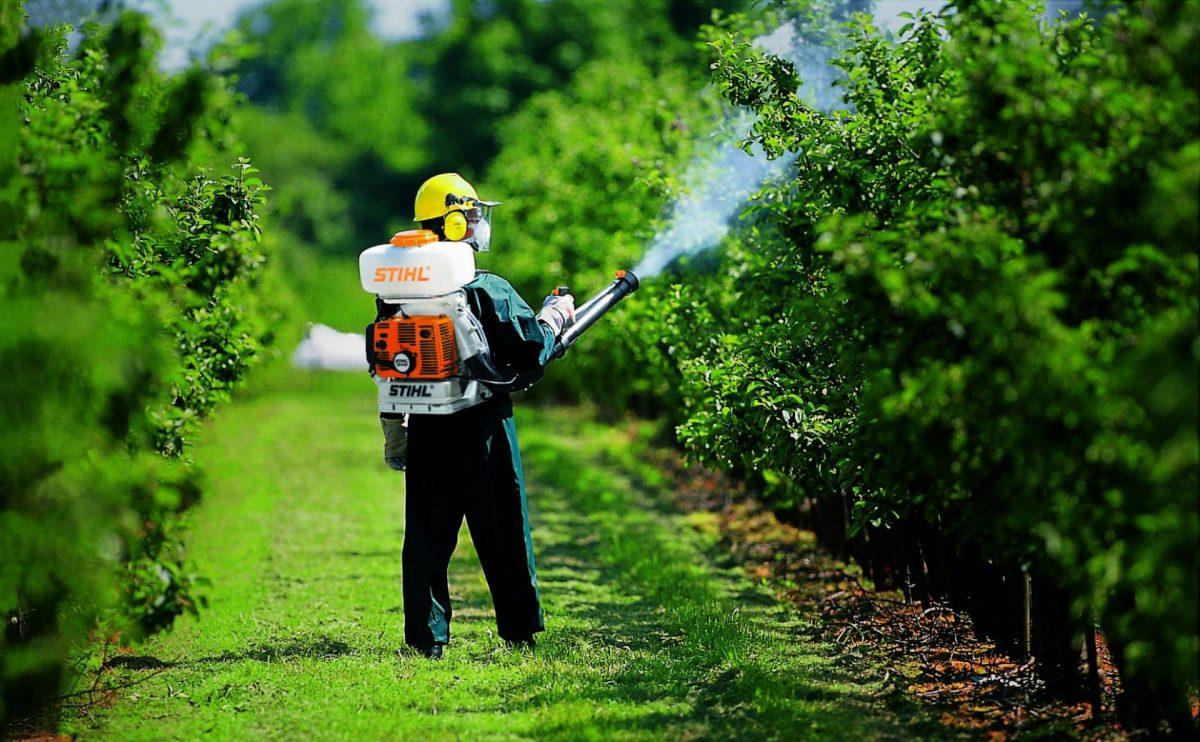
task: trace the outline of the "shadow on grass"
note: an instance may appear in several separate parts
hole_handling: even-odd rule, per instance
[[[352,654],[361,654],[345,642],[325,636],[310,639],[292,638],[278,644],[263,643],[254,645],[240,652],[229,652],[209,657],[199,658],[189,661],[189,664],[218,664],[251,661],[267,663],[298,659],[321,660],[330,660]]]
[[[366,550],[336,550],[325,552],[329,557],[338,559],[369,558],[386,558],[394,561],[398,564],[401,557],[401,550],[398,545],[396,548],[390,549]]]
[[[122,669],[135,671],[158,670],[174,666],[174,664],[165,662],[155,657],[146,655],[122,655],[110,658],[105,664],[105,668],[116,669]]]
[[[331,660],[350,655],[362,655],[362,651],[354,648],[346,642],[325,636],[310,639],[291,638],[281,643],[257,643],[241,651],[228,651],[213,656],[165,660],[146,655],[113,657],[106,665],[111,668],[135,671],[155,670],[248,662],[274,663],[296,659],[319,660]]]

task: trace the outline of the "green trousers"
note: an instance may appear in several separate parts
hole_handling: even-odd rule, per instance
[[[402,573],[406,644],[420,648],[449,641],[452,612],[446,573],[464,517],[492,595],[499,635],[506,640],[520,640],[544,629],[534,562],[523,473],[510,401],[504,396],[451,415],[413,415],[409,417],[405,529],[402,557]]]

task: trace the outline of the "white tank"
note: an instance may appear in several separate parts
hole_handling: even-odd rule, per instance
[[[362,252],[359,259],[360,279],[363,289],[386,300],[438,296],[459,290],[475,278],[475,261],[474,250],[464,242],[431,242],[415,246],[377,245]]]

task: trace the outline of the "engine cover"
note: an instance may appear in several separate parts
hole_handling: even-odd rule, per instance
[[[395,317],[374,323],[372,331],[373,366],[377,376],[389,379],[441,380],[456,375],[459,361],[456,345],[453,318],[444,315]]]

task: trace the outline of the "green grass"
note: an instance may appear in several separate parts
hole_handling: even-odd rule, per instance
[[[489,597],[465,529],[452,566],[451,585],[455,603],[454,641],[440,664],[403,650],[399,584],[403,479],[383,465],[371,384],[365,376],[285,373],[278,369],[263,373],[251,391],[212,422],[196,455],[207,474],[208,498],[189,515],[189,550],[212,581],[210,610],[134,650],[163,664],[156,669],[115,669],[108,682],[124,685],[113,702],[69,723],[67,730],[84,738],[272,738],[286,735],[335,739],[398,737],[469,738],[822,738],[910,736],[915,728],[880,699],[876,689],[839,670],[828,648],[811,642],[798,618],[734,570],[715,567],[713,543],[660,502],[661,477],[647,462],[645,437],[634,427],[616,428],[595,424],[568,408],[522,409],[519,415],[548,630],[534,652],[508,650],[494,633]]]

